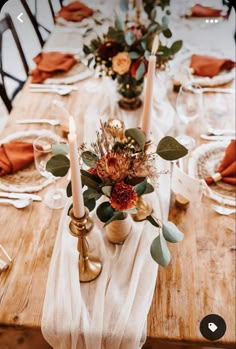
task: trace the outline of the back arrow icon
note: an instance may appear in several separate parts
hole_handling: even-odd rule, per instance
[[[18,20],[22,23],[23,23],[23,20],[21,18],[23,15],[23,13],[20,13],[17,17]]]

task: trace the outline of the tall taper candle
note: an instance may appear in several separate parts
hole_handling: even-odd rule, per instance
[[[155,75],[156,63],[156,55],[155,55],[158,49],[159,45],[159,39],[157,35],[156,35],[153,42],[152,50],[151,54],[149,58],[148,70],[147,74],[146,87],[144,99],[144,103],[142,121],[141,129],[145,132],[147,139],[148,139],[150,133],[151,121],[151,112],[153,93],[153,87]]]
[[[79,161],[78,156],[78,149],[76,135],[75,131],[76,131],[75,125],[73,117],[70,117],[69,124],[69,133],[68,137],[69,147],[70,160],[71,176],[72,191],[73,205],[73,211],[74,215],[76,218],[80,218],[84,216],[85,215],[85,211],[83,197],[81,178]]]
[[[137,11],[141,11],[142,9],[142,0],[136,0],[135,5],[136,3],[136,9]]]

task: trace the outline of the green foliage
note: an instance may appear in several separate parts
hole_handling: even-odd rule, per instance
[[[161,139],[157,147],[156,153],[161,157],[166,160],[173,161],[171,160],[176,160],[186,155],[188,151],[187,149],[174,138],[169,136],[166,136]]]
[[[153,241],[151,245],[151,250],[150,248],[151,255],[155,262],[164,267],[168,265],[171,259],[170,252],[167,245],[166,241],[162,234],[159,234]]]
[[[106,202],[101,203],[97,208],[96,213],[98,217],[101,221],[105,223],[110,220],[113,216],[115,212],[115,210],[111,207],[110,203],[106,201]]]
[[[134,190],[135,190],[138,196],[140,196],[144,194],[147,186],[147,179],[145,179],[145,180],[138,184],[134,186]]]
[[[127,45],[131,46],[135,41],[135,37],[133,32],[131,31],[127,31],[125,34],[125,41],[127,44]]]
[[[125,135],[127,138],[129,137],[135,141],[139,146],[142,151],[143,151],[145,146],[146,138],[145,134],[140,129],[136,128],[130,128],[125,131]]]
[[[182,48],[183,42],[182,40],[177,40],[179,41],[175,41],[172,45],[170,49],[173,55],[175,54]]]
[[[112,188],[112,186],[103,186],[102,189],[103,194],[107,196],[108,197],[110,197]]]
[[[145,73],[146,69],[144,62],[141,62],[136,72],[135,76],[136,80],[138,80],[142,79]]]
[[[67,186],[66,191],[68,197],[71,197],[72,195],[72,188],[71,181],[70,181]]]
[[[61,154],[63,155],[67,155],[69,152],[69,148],[68,144],[62,143],[56,143],[52,145],[52,153],[55,155]]]
[[[46,170],[51,173],[56,177],[62,177],[66,175],[70,167],[70,161],[65,155],[59,154],[58,155],[51,156],[53,157],[47,162],[46,166]]]
[[[90,151],[84,151],[81,156],[83,161],[88,167],[92,168],[96,168],[97,163],[98,159],[97,155],[93,153]]]
[[[168,242],[175,243],[183,240],[184,236],[184,235],[176,226],[176,225],[169,221],[164,224],[163,225],[162,230],[163,228],[163,235]]]
[[[147,220],[154,226],[158,228],[160,228],[160,224],[157,218],[152,215],[150,215],[146,217],[146,221]]]

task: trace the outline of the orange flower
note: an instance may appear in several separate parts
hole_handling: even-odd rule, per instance
[[[120,52],[112,58],[112,67],[114,71],[120,75],[122,75],[128,72],[131,64],[131,60],[127,52]]]
[[[126,210],[130,209],[134,207],[136,203],[138,198],[137,194],[131,185],[127,184],[123,182],[118,182],[113,188],[111,194],[110,201],[111,205],[115,210],[120,211]]]
[[[110,152],[105,155],[106,156],[101,157],[97,163],[97,175],[103,180],[109,179],[113,181],[113,182],[117,182],[123,180],[128,174],[129,169],[130,165],[130,159],[123,154],[114,152]]]

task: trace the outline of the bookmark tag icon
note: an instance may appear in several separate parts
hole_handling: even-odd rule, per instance
[[[209,324],[208,322],[208,327],[210,330],[211,331],[214,333],[218,328],[214,323],[210,322]]]

